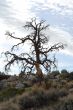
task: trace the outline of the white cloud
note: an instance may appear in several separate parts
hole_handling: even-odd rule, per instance
[[[52,44],[58,43],[61,42],[67,45],[65,46],[64,50],[61,50],[61,52],[64,52],[62,53],[67,54],[73,56],[73,48],[72,35],[70,33],[63,30],[58,27],[50,27],[48,32],[47,33],[48,37],[49,35],[49,40],[51,43]]]
[[[64,12],[69,12],[69,11],[71,12],[73,8],[73,1],[71,0],[26,0],[28,1],[24,0],[7,0],[8,6],[12,8],[10,8],[11,10],[12,13],[13,11],[12,18],[13,19],[9,18],[8,17],[8,21],[6,18],[6,23],[7,21],[9,25],[11,22],[12,27],[11,28],[11,32],[15,31],[16,29],[16,28],[12,28],[16,26],[17,28],[20,25],[20,29],[22,24],[23,27],[24,20],[25,21],[29,19],[29,18],[34,17],[36,16],[36,12],[34,13],[33,14],[33,10],[30,10],[34,8],[32,7],[36,5],[39,6],[36,4],[39,4],[40,8],[43,9],[52,9],[52,11],[57,10],[55,11],[60,11],[61,13]],[[72,35],[69,34],[69,33],[62,30],[58,27],[50,27],[49,34],[50,38],[50,42],[54,43],[57,42],[62,42],[68,44],[68,45],[64,52],[72,54],[72,49],[73,45],[72,40]],[[3,46],[3,44],[6,45],[8,45],[8,41],[5,38],[6,36],[3,35],[7,29],[10,30],[10,28],[2,22],[0,23],[1,25],[1,34],[0,32],[1,36],[3,36],[0,42],[1,42],[0,45]],[[5,20],[5,15],[4,18]],[[39,8],[38,6],[37,8]],[[7,43],[5,42],[7,41]]]
[[[63,15],[66,14],[72,15],[73,13],[73,0],[33,0],[34,4],[41,9],[46,9],[48,11],[49,8],[53,13],[53,11],[60,12],[58,13]],[[41,7],[40,8],[40,6],[41,6]]]
[[[23,36],[23,33],[19,31],[21,31],[21,26],[25,25],[23,24],[27,19],[27,22],[30,18],[37,17],[37,11],[44,10],[49,12],[49,10],[53,13],[55,12],[64,15],[68,14],[69,15],[73,15],[73,0],[5,0],[2,2],[0,2],[0,11],[1,9],[0,16],[0,53],[5,50],[10,48],[10,44],[11,45],[13,44],[17,42],[15,41],[13,41],[9,39],[6,40],[6,36],[4,35],[6,31],[6,30],[10,30],[12,32],[16,32],[18,34]],[[67,48],[66,46],[65,50],[59,51],[64,53],[67,54],[72,55],[73,57],[73,50],[72,35],[58,27],[50,27],[49,32],[46,33],[50,36],[50,42],[54,44],[54,43],[58,42],[62,42],[67,44]],[[34,10],[35,8],[36,5],[36,11]],[[0,62],[1,63],[3,64],[4,63]],[[7,22],[7,26],[6,24]],[[18,31],[17,29],[18,27]],[[46,20],[46,17],[45,18]]]
[[[32,1],[30,0],[25,1],[27,0],[8,0],[9,3],[12,9],[13,9],[14,15],[13,14],[14,18],[15,18],[20,21],[21,21],[21,23],[25,21],[26,20],[30,19],[32,16],[32,18],[36,16],[35,13],[34,14],[31,10],[32,6]]]

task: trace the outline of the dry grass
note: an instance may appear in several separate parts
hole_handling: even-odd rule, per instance
[[[42,110],[48,110],[46,109],[50,110],[54,109],[50,107],[52,109],[49,109],[49,107],[52,103],[55,104],[57,103],[55,102],[58,102],[60,98],[65,97],[69,94],[67,93],[66,89],[63,88],[59,90],[60,89],[52,88],[48,89],[48,90],[44,88],[40,87],[39,87],[36,85],[32,87],[31,91],[27,92],[28,91],[25,92],[21,95],[17,96],[14,98],[10,100],[5,103],[0,104],[0,110],[40,110],[42,107]]]
[[[69,108],[71,107],[72,108],[73,100],[73,93],[70,93],[69,91],[69,87],[72,88],[72,84],[73,84],[72,82],[67,82],[67,84],[63,83],[64,84],[59,83],[58,85],[58,82],[48,81],[48,83],[44,84],[46,83],[42,83],[42,85],[40,85],[36,84],[31,87],[32,88],[25,89],[25,92],[24,90],[23,94],[16,96],[8,101],[6,102],[0,103],[0,110],[66,110],[65,107],[66,103],[69,104]],[[73,110],[73,109],[69,109],[67,110]],[[67,85],[66,87],[64,86]]]

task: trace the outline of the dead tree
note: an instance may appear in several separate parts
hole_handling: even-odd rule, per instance
[[[64,47],[62,43],[58,43],[53,45],[49,47],[45,47],[44,45],[49,42],[48,39],[48,37],[46,35],[45,30],[48,29],[49,25],[47,25],[46,26],[45,21],[41,20],[43,21],[37,22],[36,19],[32,19],[30,22],[26,22],[25,27],[24,25],[24,29],[29,29],[27,30],[31,29],[32,31],[29,32],[31,33],[23,37],[17,37],[13,34],[9,32],[5,33],[9,36],[14,39],[19,41],[20,42],[16,44],[14,45],[13,45],[10,51],[7,51],[4,53],[7,59],[7,64],[5,66],[5,70],[8,71],[14,63],[18,63],[19,64],[20,62],[21,66],[21,71],[24,71],[24,73],[27,72],[33,72],[31,71],[36,70],[36,72],[37,76],[42,78],[43,76],[43,68],[47,71],[48,71],[52,68],[50,67],[53,66],[55,67],[56,66],[55,61],[56,61],[55,57],[51,58],[49,58],[49,54],[53,53],[52,52],[57,50],[58,51],[59,49],[63,49]],[[23,49],[23,52],[20,54],[16,54],[14,53],[15,48],[19,49],[20,47],[21,49],[22,43],[24,47],[24,44],[28,41],[32,42],[31,43],[31,48],[29,53],[25,53]]]

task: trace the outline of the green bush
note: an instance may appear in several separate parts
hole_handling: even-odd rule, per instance
[[[53,74],[55,76],[59,75],[60,73],[57,69],[56,71],[52,71],[51,74]]]
[[[38,88],[38,86],[34,86],[36,87],[32,88],[32,90],[27,92],[26,90],[22,95],[16,96],[18,97],[13,98],[7,102],[3,105],[0,104],[0,108],[1,106],[0,110],[65,110],[63,109],[65,104],[63,103],[66,103],[66,100],[61,100],[65,98],[66,98],[67,99],[67,103],[69,103],[68,99],[68,98],[65,97],[68,97],[68,93],[66,89],[65,88],[59,89],[51,88],[48,90],[44,89],[41,87]],[[17,91],[19,92],[15,92],[15,95],[16,93],[21,94],[21,92]],[[71,104],[72,104],[72,100],[70,103]],[[71,101],[71,98],[70,99]]]
[[[20,98],[19,101],[19,105],[21,109],[22,110],[27,109],[31,108],[29,109],[33,108],[37,108],[47,106],[56,101],[58,101],[59,97],[60,97],[64,96],[63,92],[62,95],[59,96],[59,94],[61,94],[60,92],[58,95],[58,90],[54,89],[50,89],[47,91],[46,91],[43,89],[39,89],[36,91],[32,91],[29,95],[25,95]]]
[[[72,71],[69,75],[69,79],[72,80],[73,80],[73,73]]]
[[[69,94],[67,90],[68,89],[63,88],[59,90],[58,91],[57,93],[58,97],[64,97],[68,95]]]
[[[31,108],[29,109],[33,108],[37,108],[40,107],[44,105],[47,105],[48,104],[48,100],[46,92],[45,94],[44,91],[38,91],[40,92],[36,92],[34,95],[34,93],[26,96],[23,96],[19,101],[19,103],[21,110],[27,109]]]
[[[63,79],[69,79],[69,73],[65,72],[67,73],[63,73],[63,71],[60,75],[60,78]]]
[[[65,100],[58,105],[56,109],[57,110],[73,110],[73,99],[67,99]]]
[[[18,89],[12,88],[8,88],[6,89],[1,91],[0,94],[0,101],[4,101],[10,99],[10,98],[15,96],[19,94],[22,94],[24,91],[24,89]]]

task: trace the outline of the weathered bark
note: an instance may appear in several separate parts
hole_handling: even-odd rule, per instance
[[[36,68],[36,74],[39,78],[43,79],[44,75],[43,77],[43,73],[41,69],[40,68],[39,62],[38,64],[37,62],[35,66]]]

